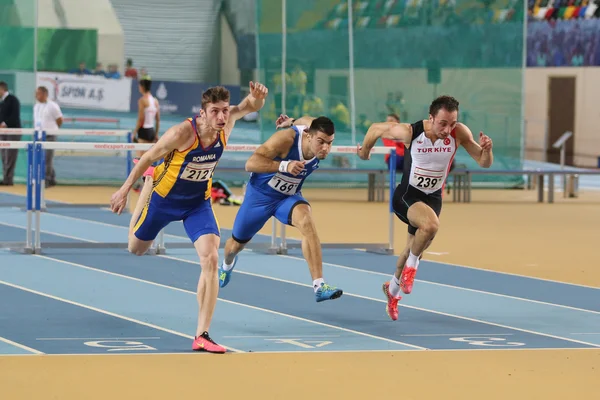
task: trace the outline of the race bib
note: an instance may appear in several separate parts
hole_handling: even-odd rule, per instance
[[[296,193],[302,179],[290,177],[277,173],[272,177],[268,183],[269,186],[280,193],[288,195],[292,195]]]
[[[416,167],[411,176],[410,181],[410,185],[415,187],[423,191],[428,192],[434,192],[440,189],[444,182],[444,171],[434,171],[420,168]]]
[[[214,170],[218,162],[204,163],[195,163],[189,162],[186,166],[180,177],[185,180],[197,182],[202,182],[207,181],[212,178]]]

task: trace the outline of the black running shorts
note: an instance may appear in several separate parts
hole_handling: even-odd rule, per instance
[[[439,190],[431,194],[424,193],[410,185],[403,185],[401,184],[395,188],[392,202],[393,208],[398,218],[408,225],[408,230],[409,234],[415,235],[417,228],[411,225],[407,215],[409,207],[418,202],[422,202],[431,207],[438,217],[440,216],[442,205],[442,190]]]
[[[138,138],[147,142],[154,142],[156,135],[154,128],[140,128],[138,131],[137,138]]]

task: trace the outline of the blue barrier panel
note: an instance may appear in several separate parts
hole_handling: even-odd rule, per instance
[[[160,111],[162,115],[190,115],[197,114],[201,107],[201,101],[202,93],[210,87],[217,85],[206,83],[194,83],[157,80],[152,80],[151,94],[160,102]],[[140,98],[138,84],[138,80],[132,80],[130,111],[137,112],[138,108],[137,103]],[[238,104],[241,100],[241,90],[240,86],[226,85],[222,85],[230,91],[230,104]]]

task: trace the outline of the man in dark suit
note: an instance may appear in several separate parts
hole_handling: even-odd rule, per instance
[[[8,91],[8,86],[6,82],[0,81],[0,128],[21,128],[20,111],[20,103],[17,97],[12,94]],[[12,186],[18,153],[18,149],[2,149],[1,154],[3,169],[3,179],[0,184],[6,186]],[[8,141],[6,140],[17,141],[21,139],[21,135],[16,136],[0,134],[0,140]]]

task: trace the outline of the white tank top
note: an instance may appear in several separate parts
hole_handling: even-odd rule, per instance
[[[457,144],[454,130],[447,138],[436,140],[434,144],[430,139],[426,137],[425,132],[413,132],[413,139],[410,146],[410,159],[409,184],[424,193],[429,194],[441,189],[446,179],[453,159],[457,149]]]
[[[149,105],[144,110],[144,117],[143,128],[154,128],[155,117],[157,113],[157,109],[155,99],[151,94],[147,94],[146,97],[148,99]]]

